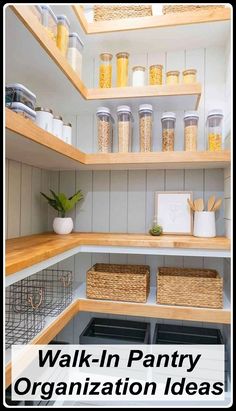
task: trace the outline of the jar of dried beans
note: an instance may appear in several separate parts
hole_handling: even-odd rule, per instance
[[[162,151],[174,151],[175,128],[176,117],[175,113],[171,112],[167,112],[163,113],[161,118],[162,126]]]
[[[197,145],[198,125],[199,114],[195,111],[186,111],[184,117],[184,146],[185,151],[197,151]]]
[[[143,104],[139,106],[139,129],[140,147],[140,151],[143,152],[148,152],[152,151],[152,121],[153,109],[151,104]]]
[[[110,112],[110,109],[106,107],[99,107],[96,113],[97,117],[98,137],[98,151],[100,152],[107,153],[112,151],[112,144],[113,132],[112,127],[113,119]]]
[[[100,55],[100,62],[101,60],[99,71],[99,87],[102,88],[111,88],[112,84],[112,63],[111,63],[113,55],[109,53],[103,53],[101,54]]]
[[[221,151],[222,149],[222,126],[223,112],[222,110],[214,109],[216,110],[211,110],[208,114],[207,118],[208,132],[208,150],[211,151]]]
[[[118,122],[118,151],[121,152],[127,152],[131,151],[131,147],[132,125],[132,115],[130,107],[125,105],[121,105],[123,106],[118,106],[117,110]]]

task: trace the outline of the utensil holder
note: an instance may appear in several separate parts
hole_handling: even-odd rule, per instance
[[[214,211],[213,211],[195,211],[194,216],[194,230],[193,235],[197,237],[215,237],[216,235],[215,213]]]

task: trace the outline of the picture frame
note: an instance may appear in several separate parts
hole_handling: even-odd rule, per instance
[[[193,193],[188,191],[158,191],[154,193],[155,208],[155,213],[154,218],[158,225],[161,225],[163,229],[163,234],[186,235],[193,235],[193,218],[191,210],[188,204],[187,199],[192,200]]]

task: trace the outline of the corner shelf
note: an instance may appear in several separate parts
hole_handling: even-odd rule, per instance
[[[225,150],[221,152],[210,152],[206,151],[200,152],[164,152],[138,153],[99,153],[89,154],[82,152],[78,149],[64,142],[55,136],[40,128],[33,122],[7,108],[5,109],[6,129],[6,156],[11,159],[43,168],[55,170],[64,170],[74,169],[95,170],[158,169],[179,169],[214,168],[227,167],[230,163],[230,151]]]

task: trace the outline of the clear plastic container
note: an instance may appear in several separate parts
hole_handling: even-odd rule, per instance
[[[162,151],[174,151],[175,130],[176,115],[172,112],[164,112],[161,118],[162,126]]]
[[[129,57],[129,53],[125,52],[121,52],[116,54],[117,60],[117,87],[124,87],[128,86],[128,71]]]
[[[178,71],[168,71],[166,74],[166,84],[170,85],[179,84],[179,76],[180,72]]]
[[[187,111],[189,112],[185,112],[184,119],[184,147],[185,151],[197,151],[197,147],[198,127],[199,114],[195,111]]]
[[[183,83],[186,84],[192,84],[196,82],[196,80],[197,70],[193,69],[189,69],[184,71],[183,72]]]
[[[96,112],[97,118],[98,141],[98,150],[99,152],[108,153],[112,151],[113,135],[113,126],[112,128],[113,119],[110,112],[110,109],[106,107],[99,107]]]
[[[53,132],[53,113],[51,109],[42,107],[36,107],[36,124],[41,128],[51,133]]]
[[[162,83],[162,74],[163,66],[161,65],[151,65],[149,69],[149,84],[152,85],[161,85]]]
[[[223,111],[219,109],[214,109],[216,110],[211,110],[208,114],[207,118],[208,134],[208,150],[211,151],[221,151],[222,149],[222,127]]]
[[[101,55],[100,53],[100,58],[99,77],[99,87],[102,88],[111,88],[112,84],[112,64],[111,62],[113,57],[112,54],[108,53],[102,53]]]
[[[19,83],[13,83],[6,85],[5,92],[5,105],[10,108],[13,102],[18,102],[23,104],[27,106],[33,110],[35,110],[36,96],[35,94],[34,94],[28,89],[23,85]]]
[[[144,86],[145,84],[145,67],[141,66],[136,66],[132,68],[132,73],[133,71],[132,78],[132,86],[135,87]]]
[[[130,152],[131,150],[132,128],[132,115],[130,107],[125,105],[122,105],[117,107],[118,127],[118,151],[121,152]]]
[[[61,15],[57,16],[57,46],[61,51],[64,56],[66,56],[68,48],[69,42],[69,31],[70,25],[69,21],[65,15]]]
[[[41,5],[42,15],[42,24],[47,32],[50,38],[52,38],[56,43],[57,37],[57,18],[53,12],[50,6],[43,4],[45,5]]]
[[[42,9],[40,5],[28,5],[28,9],[34,14],[40,23],[42,22]]]
[[[27,106],[19,102],[13,102],[10,108],[11,108],[11,110],[21,115],[26,118],[31,119],[29,120],[35,121],[36,117],[36,112]]]
[[[69,36],[69,45],[67,53],[67,59],[69,63],[74,70],[79,76],[81,79],[82,71],[82,53],[84,45],[83,44],[78,34],[76,33],[70,33]]]
[[[140,151],[143,152],[148,152],[152,151],[152,124],[153,110],[152,105],[148,104],[143,104],[139,106],[139,129],[140,147]]]

